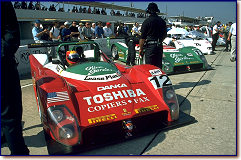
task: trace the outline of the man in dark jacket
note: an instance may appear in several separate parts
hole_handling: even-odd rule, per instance
[[[17,64],[15,60],[15,54],[20,44],[20,36],[18,24],[15,12],[11,2],[1,2],[1,46],[1,133],[2,131],[1,140],[2,145],[4,138],[8,145],[12,155],[29,155],[29,151],[24,141],[22,131],[22,98],[20,82],[17,68]]]
[[[163,49],[162,42],[165,38],[167,35],[167,30],[166,23],[162,18],[157,15],[158,12],[160,12],[157,6],[158,5],[154,3],[150,3],[147,9],[147,13],[151,15],[143,22],[141,30],[141,35],[139,44],[140,48],[139,52],[142,56],[145,54],[145,59],[144,59],[146,64],[151,64],[156,66],[162,68],[162,63]],[[145,49],[145,53],[144,53],[143,52],[143,48]]]

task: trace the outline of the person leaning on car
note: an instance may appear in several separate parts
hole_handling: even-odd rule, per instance
[[[17,64],[15,58],[15,54],[19,47],[20,43],[20,34],[19,27],[14,9],[11,2],[1,2],[1,63],[1,107],[1,144],[4,144],[4,139],[6,142],[11,152],[11,155],[29,155],[29,151],[24,141],[22,130],[22,97],[19,76],[17,68]]]
[[[166,38],[167,34],[167,30],[166,23],[162,18],[157,15],[158,12],[160,12],[156,3],[149,3],[146,12],[150,14],[150,16],[143,22],[141,30],[141,35],[139,43],[140,50],[139,51],[139,52],[142,57],[145,53],[145,63],[147,64],[151,64],[156,66],[162,68],[162,62],[163,50],[162,41]],[[145,52],[143,52],[143,49],[145,49]]]

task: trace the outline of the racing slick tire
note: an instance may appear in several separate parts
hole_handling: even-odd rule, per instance
[[[118,60],[119,58],[119,56],[117,46],[113,45],[111,48],[111,50],[112,56],[114,60]]]

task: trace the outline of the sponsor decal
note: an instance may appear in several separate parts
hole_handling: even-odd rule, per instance
[[[156,105],[152,105],[152,106],[145,107],[143,108],[135,109],[134,111],[138,114],[151,111],[158,109],[160,108]]]
[[[180,61],[187,60],[192,60],[193,58],[188,57],[181,54],[170,54],[170,57],[174,59],[175,63],[179,63]]]
[[[57,64],[56,69],[58,73],[59,71],[60,75],[63,70],[63,68],[59,65],[58,66]]]
[[[187,56],[193,56],[193,54],[191,53],[187,53]]]
[[[151,101],[145,96],[146,94],[140,89],[133,90],[129,89],[131,90],[123,90],[115,92],[112,92],[101,94],[96,95],[92,97],[84,97],[83,100],[85,100],[90,107],[88,107],[88,112],[96,112],[110,109],[123,106],[134,103],[135,104],[140,103],[147,102]],[[111,101],[110,103],[103,104],[103,103]],[[133,98],[128,100],[127,100],[124,98]],[[116,102],[111,102],[112,101],[114,101]],[[118,100],[116,101],[114,100]],[[123,100],[120,100],[121,99]]]
[[[45,51],[41,50],[33,50],[32,53],[35,54],[47,54],[47,51],[43,50]]]
[[[163,49],[164,52],[179,52],[179,50],[177,49]]]
[[[196,63],[201,63],[198,61],[194,61],[190,62],[191,64]]]
[[[65,92],[55,92],[47,93],[47,103],[52,103],[56,102],[65,101],[69,100],[69,97],[67,91],[63,91]]]
[[[162,73],[160,69],[155,69],[153,70],[149,70],[150,74],[153,76],[161,75]]]
[[[174,65],[183,65],[185,63],[174,63]]]
[[[23,50],[19,52],[20,56],[20,61],[25,64],[28,64],[29,63],[29,59],[30,51],[28,50]]]
[[[92,105],[93,102],[97,104],[103,103],[105,101],[111,101],[115,99],[120,99],[132,97],[140,97],[142,95],[147,95],[140,89],[138,89],[134,90],[130,89],[128,90],[124,90],[115,92],[107,93],[102,94],[104,95],[99,94],[92,97],[84,97],[83,99],[87,101],[88,105]]]
[[[93,118],[88,119],[89,124],[93,124],[107,121],[117,119],[117,116],[114,114],[109,114],[111,115],[107,115]]]
[[[96,73],[108,71],[114,71],[111,69],[109,69],[102,66],[88,66],[90,67],[86,67],[85,70],[88,71],[88,74],[86,75],[90,76]]]
[[[123,110],[124,114],[123,112],[122,115],[125,116],[131,115],[131,112],[128,112],[126,108],[124,108]]]
[[[127,85],[125,84],[114,84],[116,85],[112,85],[101,87],[97,87],[97,91],[100,91],[107,90],[115,88],[116,90],[116,88],[120,88],[127,87]]]
[[[91,82],[92,80],[93,82],[104,81],[116,80],[116,79],[120,78],[120,76],[116,74],[109,74],[111,75],[106,75],[92,76],[84,76],[86,77],[82,80],[89,81]]]
[[[193,43],[197,46],[201,46],[201,44],[199,43]]]
[[[158,89],[163,87],[164,86],[170,85],[172,84],[169,78],[167,77],[169,76],[163,75],[159,75],[161,76],[148,77],[148,79],[152,84],[155,89]]]
[[[66,120],[67,119],[71,121],[74,122],[74,118],[70,116],[66,116]]]

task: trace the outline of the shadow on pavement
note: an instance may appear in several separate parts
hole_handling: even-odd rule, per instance
[[[28,147],[44,147],[46,146],[45,137],[44,139],[44,134],[43,130],[36,135],[28,136],[24,136],[24,138],[25,142]]]
[[[149,144],[143,152],[142,154],[146,154],[144,153],[147,152],[156,147],[166,139],[166,132],[170,131],[168,130],[173,130],[179,128],[193,123],[197,123],[199,121],[195,120],[195,117],[190,116],[190,117],[186,115],[190,115],[191,111],[191,104],[189,100],[187,99],[185,99],[181,105],[180,103],[180,115],[179,120],[173,122],[176,123],[180,123],[180,125],[177,125],[173,127],[165,129],[166,130],[161,130],[158,132],[156,134],[152,141]],[[179,99],[183,99],[184,97],[177,95],[178,100]],[[186,123],[184,123],[180,122],[182,121]],[[159,149],[161,149],[160,147]],[[149,157],[149,154],[148,155]]]
[[[32,129],[39,128],[40,126],[41,130],[37,135],[28,136],[24,136],[24,138],[25,142],[28,147],[45,147],[46,145],[45,139],[44,135],[43,126],[42,124],[37,124],[39,125],[35,125],[25,128],[23,128],[23,132],[25,131],[29,132],[30,131],[27,131]],[[25,123],[24,121],[23,121],[22,122],[23,127]]]
[[[19,76],[20,80],[32,79],[31,73],[23,75],[21,75]]]
[[[211,81],[209,80],[201,80],[203,81],[195,82],[181,82],[177,84],[173,85],[173,86],[175,90],[183,88],[193,88],[195,86],[205,85],[211,83]]]
[[[23,131],[24,131],[35,128],[42,127],[44,126],[42,124],[38,124],[38,125],[31,126],[23,129]]]
[[[79,154],[74,154],[77,155],[111,155],[115,156],[122,155],[141,155],[150,144],[155,138],[158,135],[156,134],[158,133],[154,133],[150,134],[147,134],[139,137],[133,138],[135,139],[128,140],[114,144],[110,145],[103,146],[89,151],[83,152],[82,152]],[[166,136],[165,133],[161,133],[161,134],[158,134],[159,137],[161,135],[162,139],[163,140],[164,140]]]
[[[176,94],[179,104],[179,109],[185,113],[189,115],[190,115],[191,111],[191,104],[189,100],[182,96],[177,94],[177,96]]]

